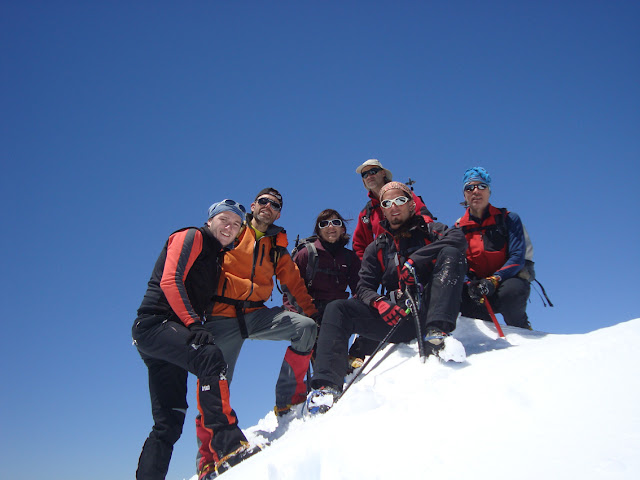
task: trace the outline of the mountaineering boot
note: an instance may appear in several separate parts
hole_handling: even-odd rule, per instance
[[[274,412],[277,417],[281,417],[291,413],[292,409],[291,410],[292,405],[290,404],[285,405],[287,406],[281,407],[275,406],[274,408]]]
[[[350,373],[359,368],[364,364],[364,358],[349,355],[348,360],[348,367],[350,371],[348,372]]]
[[[445,339],[450,335],[443,331],[435,329],[429,329],[426,334],[424,338],[424,345],[427,355],[434,355],[439,356],[439,352],[445,347]]]
[[[243,442],[243,445],[218,461],[212,469],[203,470],[199,476],[199,480],[212,480],[231,468],[236,465],[262,450],[260,445],[251,446],[250,444]]]
[[[278,417],[293,416],[297,416],[303,410],[306,399],[300,403],[292,404],[288,404],[284,407],[280,407],[276,406],[274,408],[274,412],[277,418]]]
[[[458,363],[463,363],[466,359],[466,352],[463,344],[448,333],[438,329],[429,329],[424,338],[425,353],[428,355],[433,355],[444,362],[452,361]]]
[[[314,415],[320,413],[324,413],[330,409],[334,404],[337,398],[340,396],[341,392],[334,388],[327,386],[323,386],[318,389],[313,390],[310,392],[305,405],[305,409],[308,414]]]

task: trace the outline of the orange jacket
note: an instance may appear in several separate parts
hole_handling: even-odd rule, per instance
[[[293,261],[287,249],[288,241],[286,233],[282,227],[271,225],[265,235],[257,242],[255,232],[250,226],[244,228],[240,235],[235,247],[225,254],[216,294],[221,297],[237,300],[259,302],[264,302],[271,296],[273,289],[273,279],[274,273],[281,284],[286,285],[307,316],[314,315],[317,311],[303,281],[297,266]],[[236,312],[234,306],[221,302],[215,302],[211,315],[216,316],[236,317]],[[245,313],[249,313],[263,307],[245,308]],[[276,265],[274,269],[274,258],[276,258]],[[246,221],[250,222],[250,214]]]

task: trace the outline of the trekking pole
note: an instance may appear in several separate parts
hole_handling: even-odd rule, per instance
[[[492,308],[490,304],[486,295],[483,295],[483,300],[488,312],[492,319],[495,325],[500,337],[505,338],[505,336],[499,324]]]
[[[378,352],[388,342],[391,337],[395,332],[406,317],[402,317],[389,331],[386,336],[382,339],[376,348],[358,371],[348,383],[345,387],[341,394],[337,397],[336,401],[343,396],[350,387],[360,375]]]
[[[407,302],[410,310],[413,317],[415,326],[418,345],[418,349],[419,355],[423,363],[425,363],[427,358],[424,347],[424,339],[422,335],[420,320],[418,314],[418,307],[415,300],[411,294],[408,287],[403,291],[407,298]]]

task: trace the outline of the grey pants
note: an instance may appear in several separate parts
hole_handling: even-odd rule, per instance
[[[258,340],[291,341],[291,349],[300,354],[310,353],[316,340],[317,328],[314,320],[310,318],[297,313],[288,311],[281,307],[265,307],[245,315],[246,322],[249,339]],[[214,335],[215,343],[221,350],[228,365],[227,374],[227,379],[230,384],[233,377],[234,369],[244,341],[241,335],[237,317],[209,316],[205,324],[205,328]]]
[[[303,402],[306,397],[305,377],[308,369],[312,349],[316,339],[317,327],[314,319],[277,307],[265,308],[244,315],[249,339],[261,340],[290,341],[291,345],[287,349],[276,385],[276,406],[280,409]],[[226,381],[231,382],[237,360],[244,342],[236,317],[210,316],[205,323],[205,328],[214,335],[215,343],[222,352],[224,358],[228,365]],[[209,451],[200,447],[210,442],[210,431],[203,428],[199,415],[196,421],[196,429],[199,447],[197,458],[198,469],[214,461]]]

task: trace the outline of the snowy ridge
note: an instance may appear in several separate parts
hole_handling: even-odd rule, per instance
[[[361,376],[336,406],[327,413],[310,419],[296,418],[279,424],[272,411],[256,425],[244,431],[252,442],[274,441],[267,449],[224,474],[223,479],[284,480],[425,479],[539,479],[543,478],[618,479],[640,478],[640,385],[637,355],[634,350],[640,343],[640,318],[583,335],[556,335],[503,327],[507,340],[498,337],[492,324],[461,317],[454,335],[466,346],[467,362],[460,364],[450,362],[443,364],[433,357],[424,364],[419,361],[416,344],[389,346],[369,365],[373,370]]]

